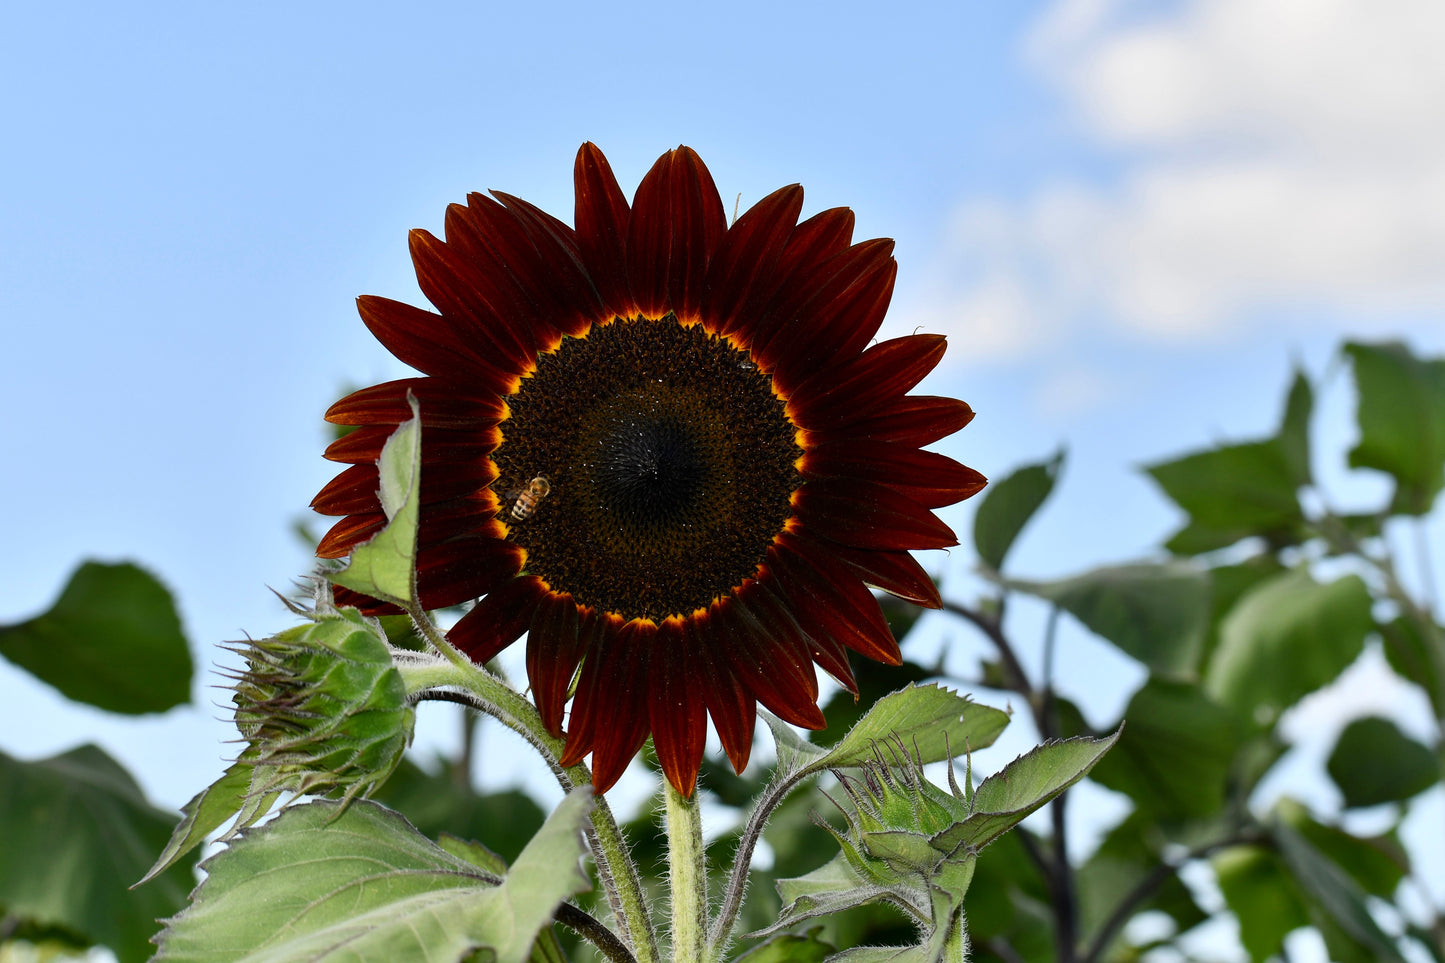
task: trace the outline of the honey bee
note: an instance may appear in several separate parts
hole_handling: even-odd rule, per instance
[[[537,476],[530,481],[525,489],[517,493],[515,502],[511,510],[512,517],[518,521],[523,521],[531,517],[541,502],[549,493],[551,489],[550,483],[545,476]]]

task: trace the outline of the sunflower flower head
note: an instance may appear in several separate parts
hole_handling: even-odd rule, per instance
[[[339,558],[383,527],[375,461],[386,439],[410,414],[407,392],[418,400],[423,424],[417,587],[428,609],[479,600],[447,634],[451,643],[481,664],[524,636],[530,686],[545,725],[566,740],[564,766],[591,756],[598,791],[611,787],[650,734],[666,777],[684,795],[693,792],[709,716],[735,769],[747,765],[759,703],[799,727],[822,728],[815,665],[856,693],[848,652],[895,664],[901,657],[871,587],[935,608],[938,592],[909,551],[954,546],[955,534],[932,513],[983,488],[979,473],[923,447],[967,425],[973,413],[963,401],[908,393],[942,359],[943,337],[916,335],[874,343],[897,275],[891,240],[852,241],[853,214],[839,207],[800,220],[803,192],[796,184],[773,192],[729,225],[711,174],[685,146],[661,156],[628,202],[601,151],[586,143],[577,154],[572,226],[507,193],[475,194],[446,212],[444,238],[414,230],[410,245],[419,283],[436,312],[377,297],[359,298],[360,315],[378,340],[422,375],[362,389],[331,406],[328,421],[357,428],[327,449],[327,458],[350,465],[318,494],[312,507],[341,519],[322,540],[317,554]],[[337,601],[373,614],[392,610],[379,601],[338,588]]]

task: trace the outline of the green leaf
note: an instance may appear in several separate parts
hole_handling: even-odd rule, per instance
[[[1267,724],[1304,695],[1332,681],[1361,654],[1364,638],[1373,626],[1370,595],[1362,580],[1354,574],[1326,584],[1316,583],[1305,570],[1295,570],[1276,576],[1245,594],[1221,625],[1221,639],[1206,670],[1206,693],[1244,718]]]
[[[1080,620],[1086,627],[1161,675],[1191,678],[1197,670],[1210,610],[1210,580],[1207,572],[1185,562],[1145,563],[1099,568],[1062,581],[1045,583],[1010,581],[1009,586],[1051,601]]]
[[[1393,832],[1378,836],[1367,837],[1355,836],[1338,827],[1326,825],[1314,819],[1306,807],[1286,797],[1276,805],[1276,814],[1304,837],[1320,854],[1340,868],[1368,894],[1392,900],[1399,884],[1409,871],[1410,863],[1408,855]]]
[[[1440,670],[1442,654],[1433,650],[1436,645],[1445,646],[1445,629],[1432,622],[1424,622],[1408,615],[1402,615],[1392,621],[1379,626],[1387,660],[1396,674],[1423,687],[1437,717],[1445,717],[1445,681]]]
[[[1128,722],[1114,751],[1099,762],[1090,777],[1108,788],[1128,795],[1141,810],[1159,819],[1206,818],[1221,809],[1225,800],[1226,778],[1241,736],[1233,716],[1202,693],[1198,686],[1152,678],[1133,696],[1122,717]]]
[[[982,561],[995,571],[1000,570],[1008,551],[1021,531],[1053,490],[1064,458],[1062,449],[1048,461],[1023,467],[989,486],[977,511],[974,523],[974,540],[976,549]]]
[[[415,595],[415,559],[419,519],[421,431],[419,408],[414,397],[407,395],[413,418],[401,424],[384,445],[378,464],[380,479],[379,498],[389,523],[371,539],[353,549],[348,567],[327,576],[334,582],[372,597],[404,606],[411,603]]]
[[[1304,486],[1312,483],[1312,477],[1309,435],[1309,423],[1313,410],[1313,391],[1311,383],[1303,371],[1296,369],[1287,398],[1278,437],[1279,444],[1297,485]]]
[[[1407,736],[1390,720],[1378,716],[1355,719],[1343,730],[1327,763],[1328,772],[1342,793],[1347,807],[1361,807],[1406,800],[1435,785],[1441,776],[1439,764],[1430,750]]]
[[[1162,834],[1157,833],[1153,819],[1136,810],[1110,832],[1091,856],[1077,871],[1076,884],[1082,931],[1087,937],[1095,934],[1125,898],[1157,871],[1161,862]],[[1162,911],[1174,921],[1178,934],[1204,921],[1208,917],[1194,900],[1187,886],[1174,874],[1169,874],[1134,909],[1134,915],[1151,911]],[[970,909],[978,916],[971,898]],[[1091,778],[1097,778],[1097,766]]]
[[[47,612],[21,623],[0,627],[0,654],[57,689],[68,698],[114,712],[132,714],[159,712],[189,702],[193,663],[171,594],[151,575],[133,564],[85,562],[75,570],[59,598]]]
[[[1119,731],[1103,739],[1077,738],[1043,744],[1011,762],[1001,770],[980,783],[973,796],[973,813],[962,822],[934,837],[934,847],[943,849],[964,844],[980,850],[1081,779],[1119,738]]]
[[[1352,358],[1359,395],[1358,419],[1361,435],[1359,444],[1349,453],[1350,465],[1384,471],[1396,478],[1393,512],[1420,516],[1429,512],[1435,496],[1445,484],[1445,358],[1425,360],[1415,357],[1404,343],[1396,342],[1369,344],[1350,342],[1343,349]]]
[[[155,920],[182,907],[193,884],[191,861],[173,867],[153,882],[133,892],[129,890],[165,844],[175,817],[151,806],[128,773],[98,747],[85,745],[48,759],[24,763],[0,752],[0,867],[0,904],[10,916],[64,929],[111,948],[122,963],[146,960],[150,955],[149,939],[156,930]]]
[[[169,840],[157,861],[136,886],[145,883],[170,867],[204,841],[206,837],[242,809],[250,787],[254,767],[248,762],[237,761],[213,784],[194,797],[182,807],[183,819],[174,829]]]
[[[836,953],[836,947],[820,938],[823,927],[810,928],[805,935],[783,933],[752,949],[737,959],[734,963],[819,963],[832,954]]]
[[[1307,910],[1281,859],[1267,849],[1251,845],[1230,847],[1215,854],[1211,862],[1227,906],[1238,921],[1241,940],[1253,963],[1263,963],[1279,951],[1287,934],[1310,922]]]
[[[816,745],[827,747],[836,743],[857,723],[878,700],[911,684],[916,684],[940,674],[939,668],[931,669],[906,661],[896,666],[859,659],[854,667],[855,677],[859,690],[856,698],[846,690],[840,690],[822,707],[828,724],[824,729],[809,733],[809,740]]]
[[[454,856],[422,837],[396,813],[370,802],[357,802],[342,811],[336,803],[316,802],[288,808],[270,822],[244,832],[228,849],[204,863],[208,873],[191,906],[169,921],[159,939],[161,961],[359,961],[373,959],[458,960],[477,948],[490,949],[497,963],[521,963],[529,957],[535,939],[564,898],[591,887],[578,863],[585,850],[581,830],[592,805],[590,790],[584,787],[566,797],[499,884],[493,886],[471,861]]]
[[[436,839],[444,832],[463,839],[477,840],[509,863],[517,857],[525,843],[543,824],[545,814],[535,801],[518,789],[490,793],[476,793],[448,760],[437,759],[437,774],[428,773],[408,758],[403,758],[398,768],[369,798],[400,811],[423,835]]]
[[[1347,937],[1360,945],[1382,963],[1403,963],[1391,939],[1384,934],[1368,910],[1363,893],[1357,884],[1336,865],[1324,857],[1299,833],[1283,821],[1276,821],[1271,827],[1271,833],[1283,860],[1300,887]]]
[[[877,701],[863,718],[825,754],[809,762],[808,770],[858,766],[873,758],[875,744],[896,737],[925,764],[947,760],[968,751],[981,749],[992,744],[1009,722],[1009,713],[973,702],[968,698],[936,685],[910,685]]]
[[[1222,548],[1254,534],[1287,544],[1297,542],[1304,517],[1298,501],[1298,452],[1291,453],[1276,438],[1264,441],[1222,446],[1145,468],[1173,501],[1189,514],[1189,523],[1165,544],[1175,554],[1193,555]]]

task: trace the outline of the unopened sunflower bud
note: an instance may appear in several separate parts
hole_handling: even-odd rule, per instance
[[[874,756],[857,775],[836,774],[853,805],[853,812],[844,811],[849,823],[846,836],[835,833],[849,862],[861,875],[879,882],[893,881],[900,874],[932,878],[949,869],[948,863],[971,864],[975,851],[949,842],[948,830],[968,817],[971,807],[966,795],[960,792],[949,769],[950,791],[945,791],[925,779],[921,762],[898,741],[875,747]]]
[[[320,608],[313,621],[268,639],[252,642],[236,649],[247,660],[247,669],[236,677],[233,700],[237,726],[248,745],[241,758],[255,767],[251,787],[253,795],[276,793],[339,794],[347,800],[370,793],[392,773],[411,739],[415,711],[407,702],[405,687],[381,629],[354,609]]]

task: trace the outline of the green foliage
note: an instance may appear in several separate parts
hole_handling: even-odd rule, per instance
[[[88,744],[48,759],[24,763],[0,752],[0,906],[10,918],[64,930],[69,938],[109,946],[122,963],[149,958],[153,921],[182,907],[192,886],[191,859],[137,890],[130,890],[168,837],[174,817],[151,806],[129,774],[100,748]]]
[[[1221,626],[1220,641],[1206,673],[1206,690],[1212,698],[1235,710],[1242,718],[1272,722],[1280,712],[1303,696],[1331,682],[1360,655],[1365,637],[1373,627],[1370,595],[1363,581],[1353,574],[1323,585],[1315,581],[1306,570],[1287,571],[1251,589],[1235,606]]]
[[[1163,676],[1193,677],[1203,645],[1210,604],[1210,583],[1207,573],[1190,563],[1174,562],[1101,567],[1064,580],[1046,583],[1010,580],[1007,586],[1050,601],[1079,619],[1086,627]]]
[[[340,571],[328,573],[328,577],[336,583],[367,595],[403,606],[409,605],[415,598],[415,560],[419,520],[421,419],[416,399],[407,394],[413,418],[399,426],[384,446],[377,463],[380,473],[379,498],[389,524],[370,540],[352,549],[349,564]]]
[[[0,628],[0,654],[52,686],[69,699],[114,712],[130,714],[160,712],[189,702],[193,663],[170,592],[151,575],[133,564],[86,562],[78,567],[49,611],[26,621]]]
[[[458,959],[478,948],[487,948],[498,963],[520,963],[529,957],[535,938],[564,899],[591,886],[577,864],[585,851],[581,831],[593,802],[584,788],[565,799],[501,881],[425,839],[396,814],[373,803],[359,803],[343,811],[338,804],[319,802],[289,808],[272,822],[246,831],[223,852],[206,862],[207,877],[189,907],[168,922],[158,941],[160,961],[241,961],[411,959]]]
[[[1445,359],[1422,360],[1414,356],[1405,345],[1395,342],[1370,345],[1351,341],[1344,349],[1352,360],[1359,393],[1358,419],[1361,439],[1349,456],[1351,466],[1376,469],[1392,475],[1397,488],[1389,510],[1395,513],[1419,516],[1429,511],[1437,494],[1445,484]]]
[[[974,543],[981,561],[995,571],[1001,570],[1005,556],[1022,530],[1052,492],[1064,459],[1064,454],[1061,450],[1048,461],[1022,467],[1003,479],[992,483],[985,492],[974,521]]]
[[[1362,807],[1409,799],[1434,785],[1440,779],[1440,764],[1430,750],[1407,736],[1390,720],[1377,717],[1367,717],[1352,721],[1341,734],[1327,764],[1329,774],[1344,796],[1346,807]]]
[[[1109,788],[1128,795],[1139,811],[1157,818],[1175,820],[1208,817],[1224,807],[1228,771],[1242,738],[1238,725],[1230,713],[1213,702],[1195,685],[1153,678],[1135,694],[1122,715],[1126,723],[1116,749],[1097,764],[1091,777]]]

